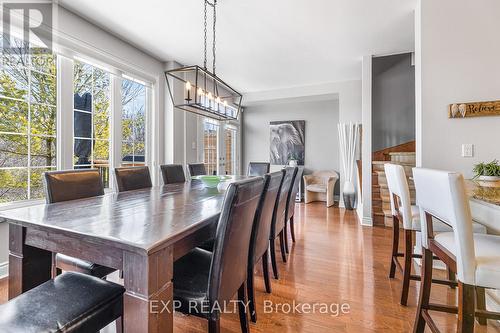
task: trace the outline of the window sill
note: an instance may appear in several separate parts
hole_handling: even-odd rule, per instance
[[[25,200],[14,202],[4,203],[0,204],[0,211],[2,211],[14,209],[27,207],[46,203],[45,199],[37,199],[35,200]],[[104,191],[105,194],[112,193],[114,192],[113,189],[109,188],[105,188]],[[0,223],[4,222],[4,221],[0,219]]]
[[[21,208],[36,205],[45,203],[45,199],[38,199],[34,200],[26,200],[14,202],[4,203],[0,204],[0,211]],[[2,222],[0,219],[0,223]]]

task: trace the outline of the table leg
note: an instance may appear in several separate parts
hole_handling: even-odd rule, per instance
[[[173,274],[173,248],[166,248],[153,253],[141,255],[136,253],[125,252],[123,263],[124,283],[126,290],[124,301],[124,332],[149,332],[154,332],[169,333],[173,332],[173,286],[172,282]]]
[[[9,227],[9,282],[8,297],[11,299],[43,283],[51,278],[51,270],[52,254],[48,251],[30,246],[25,244],[26,228],[18,225],[10,224]]]

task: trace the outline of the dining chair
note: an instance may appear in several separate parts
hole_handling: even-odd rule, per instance
[[[80,169],[78,170],[52,171],[44,173],[44,185],[46,202],[50,204],[65,201],[87,198],[103,195],[104,191],[102,179],[100,173],[97,169]],[[63,254],[53,254],[52,275],[54,277],[60,274],[62,270],[78,272],[102,278],[103,278],[116,270],[114,269],[83,260]]]
[[[152,187],[152,183],[148,166],[142,166],[138,167],[127,167],[115,168],[115,177],[119,192],[129,191],[134,190]]]
[[[19,332],[28,333],[43,332],[64,333],[98,332],[112,322],[116,321],[122,323],[121,317],[123,313],[123,295],[126,290],[123,286],[81,273],[67,272],[41,284],[36,287],[25,292],[4,304],[0,305],[0,332],[11,333]],[[121,325],[116,331],[123,331]]]
[[[225,196],[217,227],[213,252],[198,248],[194,249],[174,263],[173,286],[173,299],[179,303],[178,311],[207,319],[210,333],[220,332],[220,310],[231,301],[236,291],[238,295],[238,305],[241,330],[245,333],[249,332],[246,308],[246,287],[247,271],[250,240],[256,212],[264,187],[264,179],[260,177],[239,181],[229,184]]]
[[[292,240],[295,243],[294,220],[295,204],[297,195],[300,185],[301,179],[302,181],[303,168],[295,167],[296,169],[294,173],[293,182],[290,188],[288,195],[286,208],[285,219],[286,217],[285,226],[285,246],[287,254],[288,252],[288,243],[287,230],[288,222],[290,225],[290,229]]]
[[[472,221],[469,203],[465,188],[463,176],[459,173],[419,168],[413,168],[413,174],[417,197],[417,203],[420,209],[422,229],[423,260],[421,270],[421,278],[422,282],[413,332],[418,333],[424,332],[426,324],[434,332],[440,332],[429,311],[435,311],[458,314],[457,333],[474,333],[474,317],[500,320],[500,313],[487,311],[481,297],[476,303],[476,294],[485,288],[500,289],[500,236],[473,233]],[[445,263],[457,274],[458,286],[458,307],[438,304],[430,303],[434,255]],[[451,227],[452,231],[434,234],[432,219],[440,220]]]
[[[203,163],[189,163],[188,166],[189,173],[191,177],[202,175],[206,175],[207,174],[205,164]]]
[[[162,165],[160,166],[164,183],[164,184],[181,183],[186,182],[183,166],[178,164],[168,164],[166,165]]]
[[[285,171],[279,171],[264,175],[264,187],[262,196],[257,209],[251,237],[248,261],[247,284],[249,308],[252,322],[256,322],[257,318],[256,313],[254,283],[254,266],[260,259],[262,262],[262,268],[266,292],[271,294],[271,284],[269,274],[269,238],[273,213]]]
[[[392,250],[390,266],[389,278],[395,278],[396,267],[400,270],[403,276],[400,304],[406,306],[408,301],[409,284],[411,280],[420,281],[420,276],[411,274],[412,262],[412,258],[422,258],[421,254],[414,253],[414,235],[422,230],[421,228],[419,208],[411,203],[410,191],[403,165],[387,163],[384,167],[390,198],[391,210],[393,222]],[[447,285],[453,288],[455,287],[455,275],[451,269],[447,266],[448,280],[433,279],[434,283]],[[434,232],[444,232],[452,230],[449,226],[436,220],[433,225]],[[404,251],[399,253],[400,228],[402,227],[404,231]],[[487,233],[485,227],[475,222],[474,227],[477,232]],[[403,265],[399,262],[399,258],[403,258]]]
[[[262,176],[268,173],[269,173],[270,167],[270,163],[264,162],[250,162],[248,167],[247,174],[249,176]]]
[[[295,167],[286,167],[284,170],[283,180],[279,190],[279,194],[274,206],[271,227],[271,232],[269,237],[270,243],[270,253],[273,272],[275,279],[279,279],[279,276],[276,259],[275,239],[279,237],[281,253],[283,262],[287,262],[285,246],[285,236],[284,232],[287,200],[290,187],[293,181],[293,176],[296,171]]]

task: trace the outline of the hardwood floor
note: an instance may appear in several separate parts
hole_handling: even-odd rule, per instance
[[[394,280],[390,280],[388,276],[391,241],[391,229],[379,227],[373,228],[360,226],[354,213],[333,207],[327,209],[322,202],[297,205],[295,224],[297,243],[291,243],[289,261],[285,264],[279,259],[280,281],[272,279],[272,294],[266,294],[259,264],[256,276],[257,325],[251,324],[251,332],[309,332],[313,333],[328,332],[411,332],[418,296],[417,282],[411,281],[408,307],[399,306],[401,276],[398,271]],[[321,313],[318,307],[316,313],[282,313],[283,307],[278,312],[264,313],[264,301],[283,304],[304,303],[308,304],[321,303],[348,304],[350,313],[337,315]],[[195,317],[176,314],[174,318],[176,332],[207,332],[207,321]],[[454,303],[456,291],[443,286],[433,286],[432,297],[434,302]],[[240,332],[237,310],[233,313],[222,315],[221,325],[222,332]],[[433,314],[442,332],[455,332],[455,315]],[[476,333],[500,333],[500,323],[489,320],[487,326],[476,325]],[[0,281],[0,302],[6,300],[6,283]],[[288,311],[287,304],[283,310]],[[436,272],[443,276],[443,272]]]

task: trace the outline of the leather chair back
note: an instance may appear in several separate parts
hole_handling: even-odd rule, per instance
[[[287,167],[282,170],[283,174],[283,180],[279,192],[278,199],[277,199],[273,213],[273,217],[271,225],[271,229],[270,240],[273,241],[283,229],[286,215],[286,210],[288,195],[293,179],[295,168],[293,167]]]
[[[249,264],[251,270],[255,262],[257,262],[268,249],[274,208],[277,200],[283,178],[283,172],[281,171],[276,172],[264,175],[264,190],[258,207],[252,232],[252,235],[250,243]]]
[[[411,200],[408,183],[406,177],[403,166],[395,164],[388,163],[384,165],[384,168],[390,194],[391,209],[393,216],[397,216],[399,210],[403,218],[403,228],[409,230],[412,228],[412,217]],[[398,203],[394,202],[394,195],[400,199]]]
[[[169,164],[167,165],[162,165],[160,166],[164,183],[164,184],[181,183],[185,182],[186,181],[183,167],[182,165],[174,164]]]
[[[452,227],[454,235],[455,247],[455,252],[457,267],[457,276],[458,280],[466,284],[475,285],[476,261],[473,236],[472,221],[468,197],[466,193],[464,180],[462,175],[458,173],[436,170],[420,168],[413,168],[413,174],[416,190],[417,204],[420,208],[421,214],[422,241],[424,246],[428,248],[428,243],[426,217],[427,213]]]
[[[44,173],[44,185],[46,201],[48,203],[53,203],[97,196],[105,194],[102,179],[100,173],[97,169],[80,169],[78,170],[54,171]]]
[[[152,184],[149,169],[146,165],[142,167],[130,167],[116,168],[115,171],[116,180],[118,187],[119,192],[127,191],[152,187]]]
[[[191,163],[193,164],[188,164],[188,166],[189,172],[191,177],[201,175],[206,175],[206,168],[204,163]]]
[[[264,162],[250,162],[248,167],[247,174],[249,176],[262,176],[268,173],[269,173],[270,167],[270,163]]]
[[[286,213],[286,220],[289,220],[294,214],[296,197],[299,189],[301,180],[302,180],[303,168],[301,168],[295,167],[296,170],[294,172],[293,184],[290,188],[290,191],[288,195]]]
[[[215,301],[222,302],[230,300],[242,284],[246,281],[249,249],[251,234],[256,211],[263,191],[264,183],[263,178],[255,178],[247,180],[239,181],[230,184],[227,189],[217,228],[210,271],[208,297],[210,304],[215,304]]]

